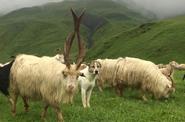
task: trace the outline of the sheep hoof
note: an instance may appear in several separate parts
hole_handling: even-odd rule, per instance
[[[25,108],[25,111],[26,113],[30,111],[29,110],[28,108]]]
[[[103,92],[103,89],[99,87],[99,91],[102,92]]]
[[[143,101],[147,102],[149,100],[145,97],[147,96],[142,96]]]
[[[45,122],[46,120],[46,118],[45,117],[41,117],[41,122]]]
[[[15,117],[16,115],[16,113],[14,112],[12,112],[12,116]]]

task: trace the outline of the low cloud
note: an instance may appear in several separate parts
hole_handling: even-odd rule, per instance
[[[158,18],[164,18],[178,15],[185,14],[185,0],[111,0],[114,1],[121,2],[125,3],[128,7],[129,8],[133,9],[142,13],[146,15],[151,12],[155,14]],[[30,7],[45,4],[49,2],[55,2],[64,1],[62,0],[0,0],[0,14],[2,13],[6,13],[11,11],[14,10],[25,7]],[[74,0],[76,1],[78,1],[78,0]],[[68,1],[70,0],[65,0]]]
[[[20,8],[29,7],[40,5],[45,4],[49,2],[54,2],[63,1],[61,0],[0,0],[0,13],[6,13]]]
[[[130,8],[134,9],[143,13],[148,13],[145,11],[150,11],[154,13],[158,18],[164,18],[178,15],[185,14],[185,0],[113,0],[116,1],[121,1],[127,4]]]

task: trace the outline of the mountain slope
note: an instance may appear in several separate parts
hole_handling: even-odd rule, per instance
[[[82,22],[81,32],[87,42],[87,45],[89,48],[93,46],[94,41],[100,40],[99,39],[97,31],[100,30],[101,32],[101,37],[106,36],[106,38],[113,36],[114,34],[124,30],[124,31],[135,26],[149,20],[138,13],[137,13],[129,9],[122,4],[115,3],[110,0],[96,0],[95,2],[91,0],[82,0],[78,1],[66,1],[58,3],[52,3],[41,6],[28,8],[24,8],[19,10],[14,11],[8,14],[1,17],[0,18],[0,60],[3,62],[9,60],[10,55],[15,55],[21,53],[29,53],[39,55],[53,55],[56,53],[54,49],[62,47],[66,36],[72,29],[73,24],[71,15],[70,8],[74,8],[78,12],[84,8],[86,9],[86,13]],[[107,32],[109,34],[107,37]]]
[[[154,61],[154,62],[159,63],[161,62],[166,63],[172,60],[176,60],[182,62],[185,60],[185,56],[183,54],[185,47],[185,16],[181,16],[175,18],[159,21],[161,22],[148,23],[135,27],[127,31],[124,31],[115,35],[108,39],[104,38],[101,42],[97,42],[96,46],[93,47],[91,52],[90,50],[89,52],[90,58],[105,57],[103,58],[110,57],[115,57],[124,56],[122,57],[129,56],[137,57],[141,58]]]

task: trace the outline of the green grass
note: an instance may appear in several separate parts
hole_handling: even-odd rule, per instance
[[[96,87],[93,91],[91,101],[91,108],[85,109],[82,107],[80,91],[76,96],[73,105],[65,104],[61,105],[61,107],[65,121],[68,122],[125,122],[123,121],[132,122],[146,122],[150,121],[152,122],[156,121],[161,122],[177,122],[177,121],[181,122],[185,121],[185,115],[184,117],[185,111],[184,107],[185,105],[185,82],[181,80],[183,73],[179,71],[175,73],[176,91],[168,100],[156,100],[150,97],[147,103],[138,98],[139,94],[137,90],[131,89],[129,88],[124,91],[123,97],[118,97],[115,93],[113,89],[109,88],[105,88],[103,93],[99,92]],[[17,113],[16,117],[12,117],[10,111],[10,106],[5,97],[1,95],[0,98],[0,122],[35,122],[40,121],[40,115],[43,106],[42,102],[38,102],[32,101],[30,103],[30,110],[27,114],[24,111],[23,103],[21,99],[18,100],[17,107]],[[56,121],[56,117],[53,109],[49,108],[49,110],[47,114],[47,118],[46,118],[48,122],[52,122]]]

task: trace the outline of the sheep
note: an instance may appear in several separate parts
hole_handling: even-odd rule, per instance
[[[173,61],[171,61],[170,64],[171,65],[176,69],[179,70],[185,70],[185,64],[178,64],[177,62]]]
[[[64,55],[62,54],[56,54],[56,55],[52,57],[46,56],[41,56],[44,58],[52,58],[64,64],[65,63],[64,59]]]
[[[92,61],[88,67],[87,65],[85,69],[84,67],[84,69],[79,72],[81,72],[83,76],[79,76],[79,78],[78,78],[81,89],[81,91],[82,103],[84,108],[89,107],[90,107],[90,99],[92,91],[95,85],[95,82],[99,73],[100,67],[101,69],[101,65],[100,63],[96,61]]]
[[[165,77],[161,72],[157,66],[153,63],[149,61],[142,60],[142,59],[126,57],[126,58],[119,60],[116,65],[116,70],[115,74],[114,85],[118,85],[117,84],[129,86],[136,87],[140,88],[142,95],[143,100],[147,100],[147,99],[144,94],[145,91],[149,91],[150,92],[154,95],[156,99],[164,98],[168,98],[170,94],[174,91],[174,88],[172,86],[172,82]]]
[[[99,75],[97,79],[98,82],[97,83],[98,87],[100,91],[104,91],[102,89],[104,84],[106,83],[104,82],[108,82],[109,85],[110,83],[111,87],[113,83],[114,73],[116,69],[115,68],[117,62],[121,59],[122,59],[121,57],[117,59],[97,59],[96,61],[100,62],[101,66],[100,74]]]
[[[172,86],[175,87],[175,84],[173,79],[174,69],[174,68],[170,63],[168,64],[163,68],[158,69],[162,72],[163,76],[164,75],[170,80],[172,81]]]
[[[173,69],[181,70],[185,70],[185,64],[178,64],[177,62],[173,61],[169,63],[175,68]],[[185,79],[185,75],[184,73],[182,80],[184,80]]]
[[[74,32],[69,34],[64,45],[64,60],[65,64],[58,61],[52,57],[51,58],[47,57],[39,57],[31,55],[21,54],[16,57],[11,68],[10,73],[10,82],[9,89],[10,97],[9,99],[12,105],[12,113],[15,117],[16,111],[16,105],[17,99],[19,95],[28,99],[42,100],[45,103],[44,110],[41,115],[44,120],[48,107],[51,106],[55,111],[57,115],[57,119],[59,122],[63,122],[63,118],[62,114],[60,110],[60,102],[67,100],[71,100],[76,91],[78,84],[77,80],[80,75],[80,67],[85,55],[85,46],[80,37],[79,32],[80,22],[84,12],[78,17],[72,9],[71,10],[73,16],[74,22],[75,27]],[[78,45],[79,49],[78,57],[77,59],[76,64],[70,64],[69,55],[72,43],[76,34],[77,34]]]
[[[54,58],[62,63],[65,63],[64,59],[64,55],[62,54],[58,54],[54,56]]]

